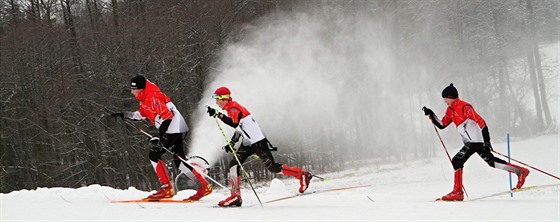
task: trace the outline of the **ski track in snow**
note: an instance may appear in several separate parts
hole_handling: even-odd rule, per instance
[[[216,188],[212,194],[195,203],[110,203],[110,200],[136,199],[145,197],[151,193],[133,188],[121,190],[99,185],[92,185],[76,189],[66,188],[40,188],[33,190],[22,190],[0,195],[0,221],[187,221],[384,221],[389,220],[418,221],[422,220],[471,221],[560,221],[560,186],[515,193],[513,198],[506,195],[469,202],[434,202],[435,199],[451,191],[453,180],[452,168],[444,153],[433,158],[388,165],[356,167],[349,166],[345,171],[320,175],[331,177],[332,181],[324,182],[314,178],[307,192],[331,188],[364,185],[371,187],[314,194],[267,204],[261,207],[246,183],[242,190],[242,194],[244,202],[242,208],[215,208],[217,202],[226,197],[229,191]],[[560,158],[558,146],[558,135],[551,135],[512,143],[512,155],[517,159],[554,175],[560,175]],[[477,155],[473,155],[465,165],[464,176],[464,185],[471,199],[507,190],[509,186],[508,173],[488,167]],[[284,178],[258,184],[257,193],[263,202],[285,196],[296,194],[299,184],[297,180],[290,178]],[[560,181],[532,169],[525,186],[560,183]],[[183,199],[193,194],[195,190],[183,190],[174,198]],[[506,144],[495,144],[495,148],[498,152],[505,153]],[[450,152],[454,155],[458,148],[450,148]],[[518,180],[513,174],[513,184]]]

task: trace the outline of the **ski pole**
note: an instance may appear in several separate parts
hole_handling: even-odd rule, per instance
[[[234,157],[238,164],[241,170],[243,175],[249,184],[257,199],[262,207],[264,207],[250,180],[248,173],[245,171],[237,155],[237,153],[233,147],[230,143],[230,142],[227,138],[224,131],[216,118],[214,118],[218,127],[220,130],[228,146],[232,152]]]
[[[556,176],[539,169],[522,162],[518,160],[511,158],[510,159],[512,160],[523,165],[538,171],[542,173],[552,177],[556,179],[560,180],[560,177]],[[508,158],[510,158],[509,157],[502,154],[496,151],[492,150],[492,152],[497,154],[503,157]]]
[[[435,126],[434,124],[433,126],[434,130],[435,130],[438,137],[445,151],[450,162],[451,164],[452,162],[452,160],[446,147],[439,133],[439,132]],[[464,192],[467,197],[468,199],[469,197],[469,196],[463,184],[462,187],[462,188]]]
[[[435,126],[434,124],[433,127],[441,143],[448,158],[450,162],[451,164],[452,162],[452,160],[448,151],[439,133],[439,132]]]
[[[147,132],[142,128],[137,126],[129,120],[125,119],[122,120],[128,125],[134,128],[135,128],[145,135],[149,137],[150,139],[154,137],[154,136]],[[159,147],[162,148],[171,154],[175,156],[184,163],[188,166],[188,168],[192,170],[193,168],[193,166],[191,165],[184,159],[170,150],[166,148],[163,146]],[[196,171],[205,177],[218,185],[224,189],[226,189],[227,191],[228,188],[218,182],[214,179],[208,175],[202,172],[200,172]]]
[[[449,160],[452,165],[452,160],[448,151],[439,133],[439,132],[434,124],[432,122],[432,125],[442,145]],[[469,197],[469,196],[463,184],[462,187],[462,188],[464,192],[467,197],[468,199]],[[427,108],[425,107],[423,107],[423,110]]]
[[[129,120],[127,119],[123,119],[124,122],[128,125],[132,127],[137,129],[137,130],[150,138],[150,140],[154,136],[144,130],[143,128],[137,126]]]
[[[328,177],[324,177],[318,176],[314,174],[312,174],[312,178],[313,177],[320,179],[321,181],[325,181],[326,182],[330,181],[330,178]]]
[[[180,160],[187,165],[187,166],[191,171],[195,168],[192,165],[187,162],[188,161],[184,159],[180,156],[169,149],[163,146],[158,147],[161,148],[173,155],[177,157]],[[206,174],[202,172],[197,171],[197,172],[205,177],[218,185],[222,188],[227,190],[228,188],[218,182]]]

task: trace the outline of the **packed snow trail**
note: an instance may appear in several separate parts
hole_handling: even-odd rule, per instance
[[[111,203],[109,199],[114,200],[137,199],[146,197],[151,192],[137,190],[133,187],[123,190],[97,185],[92,185],[76,189],[64,188],[39,188],[35,190],[22,190],[0,195],[0,221],[175,221],[179,220],[200,221],[218,220],[237,221],[295,221],[405,220],[409,221],[428,220],[474,220],[560,221],[560,191],[558,186],[554,186],[515,193],[512,198],[508,194],[477,200],[475,199],[507,190],[509,186],[508,174],[490,167],[475,154],[465,164],[464,185],[471,196],[463,202],[434,202],[434,199],[448,193],[452,188],[453,180],[452,168],[444,153],[433,158],[389,165],[350,166],[344,171],[323,175],[332,178],[328,183],[314,178],[306,193],[340,187],[372,185],[368,187],[331,192],[318,193],[265,204],[262,209],[251,190],[246,187],[242,188],[243,206],[239,208],[216,208],[217,203],[229,194],[228,190],[218,189],[197,203]],[[512,143],[512,155],[516,158],[557,176],[560,172],[560,158],[558,146],[558,135],[551,135]],[[256,190],[263,202],[296,194],[300,183],[292,178],[284,178],[256,185]],[[526,181],[525,187],[559,183],[556,179],[533,170]],[[195,190],[182,190],[173,199],[183,199],[193,194]],[[494,148],[502,153],[505,149],[505,144],[495,144]],[[450,152],[455,153],[457,148],[450,148]]]

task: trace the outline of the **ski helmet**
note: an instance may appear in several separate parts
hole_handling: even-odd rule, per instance
[[[223,99],[227,100],[231,100],[231,94],[230,90],[226,87],[220,87],[216,89],[212,97],[212,98],[217,99],[223,100]]]

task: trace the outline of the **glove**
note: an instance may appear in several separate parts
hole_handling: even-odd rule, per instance
[[[434,115],[434,112],[430,109],[425,107],[425,106],[421,109],[423,110],[425,115],[427,116],[432,115]]]
[[[236,142],[230,141],[227,145],[223,146],[223,150],[224,149],[226,153],[232,152],[231,148],[232,149],[234,147],[235,143]]]
[[[113,113],[112,112],[111,117],[115,118],[120,117],[120,118],[124,118],[124,113],[122,112],[115,112],[117,113]]]
[[[207,113],[208,113],[210,117],[214,117],[214,118],[220,113],[217,110],[209,106],[207,108]]]

